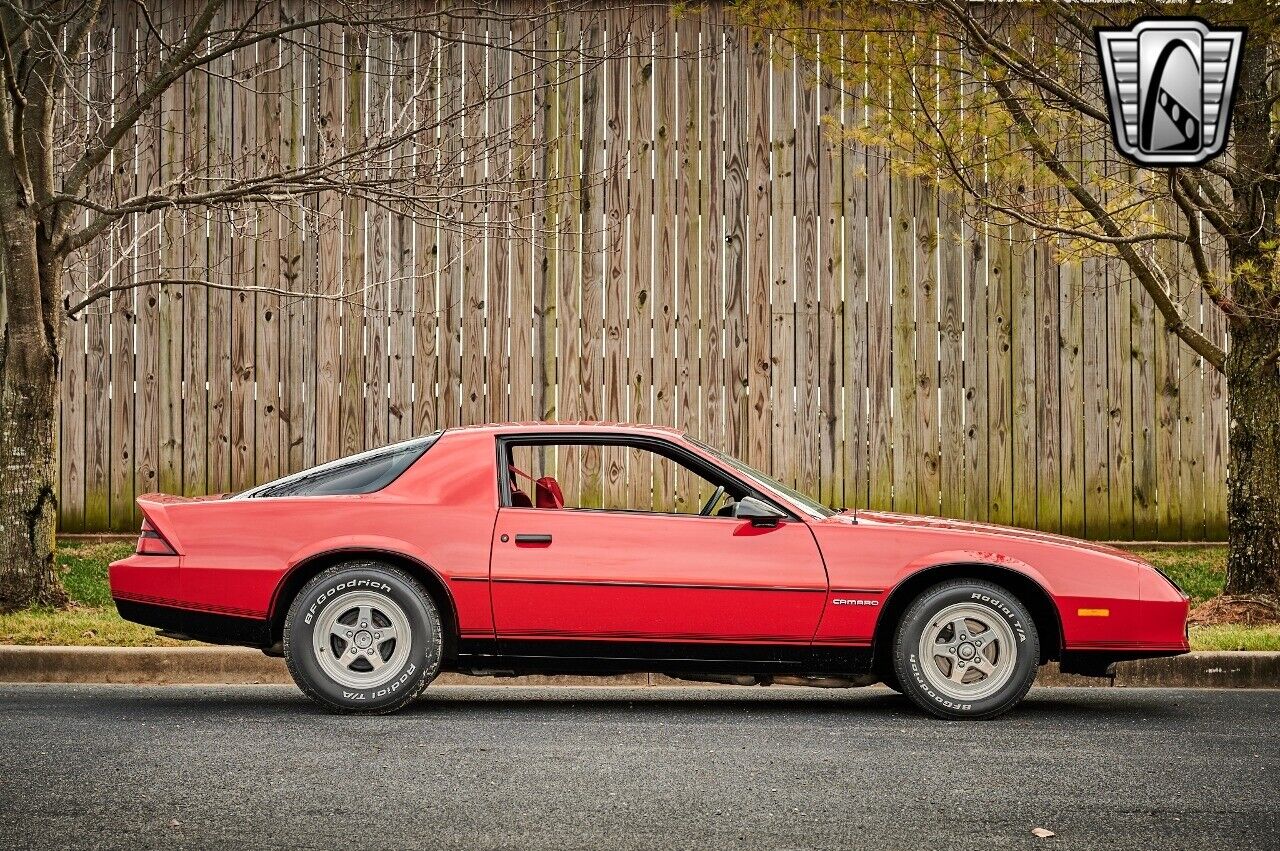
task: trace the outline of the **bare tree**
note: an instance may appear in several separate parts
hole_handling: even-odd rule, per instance
[[[270,210],[285,229],[307,227],[342,214],[342,198],[359,198],[399,214],[463,228],[480,226],[472,211],[494,208],[488,202],[579,189],[563,182],[536,183],[516,126],[498,140],[476,131],[458,135],[459,115],[535,85],[532,76],[552,70],[561,81],[583,74],[625,45],[592,17],[602,5],[554,0],[533,5],[504,0],[406,3],[381,0],[188,0],[0,0],[0,226],[0,322],[0,610],[66,602],[53,562],[57,509],[57,422],[63,323],[114,294],[157,282],[134,279],[126,268],[99,269],[73,291],[66,288],[66,269],[83,250],[109,241],[123,258],[154,248],[183,211]],[[192,75],[228,77],[250,94],[279,83],[282,63],[300,63],[342,74],[354,38],[415,40],[418,71],[380,126],[344,133],[332,115],[320,114],[317,150],[283,156],[277,147],[215,149],[208,139],[190,138],[190,154],[157,174],[120,149],[173,116],[166,94]],[[444,66],[447,47],[472,44],[522,57],[529,78],[508,75],[490,92],[481,72],[467,99],[438,82],[467,72]],[[359,287],[325,295],[287,283],[249,288],[292,297],[359,298]],[[568,38],[557,26],[562,14],[583,10],[581,31]],[[219,277],[189,279],[164,279],[171,286],[235,287]],[[490,164],[481,177],[461,165],[478,157]],[[119,65],[108,76],[98,73],[108,52]],[[124,168],[143,180],[112,180]]]
[[[1280,66],[1276,51],[1280,20],[1272,3],[975,3],[959,0],[882,4],[847,0],[821,4],[792,0],[743,0],[736,9],[741,22],[769,30],[781,51],[819,60],[824,72],[867,109],[867,123],[849,134],[859,143],[892,149],[899,169],[968,195],[993,223],[1032,240],[1050,240],[1062,260],[1104,253],[1119,257],[1159,311],[1167,331],[1196,353],[1207,368],[1225,373],[1229,393],[1228,593],[1280,593],[1280,244],[1276,213],[1280,195]],[[1225,157],[1191,168],[1117,167],[1093,43],[1095,26],[1126,26],[1142,15],[1200,15],[1220,25],[1247,26],[1230,145]],[[1224,316],[1230,343],[1225,348],[1200,330],[1199,303],[1185,304],[1173,283],[1180,273],[1197,281],[1209,308]]]

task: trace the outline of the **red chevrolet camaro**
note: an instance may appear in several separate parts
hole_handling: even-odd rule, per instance
[[[443,669],[476,674],[656,672],[688,679],[766,684],[861,685],[882,681],[941,717],[990,717],[1010,709],[1026,694],[1041,663],[1058,659],[1062,670],[1100,676],[1117,660],[1185,653],[1188,597],[1151,565],[1123,551],[1060,536],[990,525],[872,511],[834,512],[744,464],[675,430],[646,426],[535,423],[455,428],[325,464],[240,493],[204,498],[152,495],[139,498],[144,520],[136,554],[110,565],[111,591],[122,616],[182,638],[253,646],[284,657],[299,688],[323,705],[344,712],[388,712],[407,704]]]

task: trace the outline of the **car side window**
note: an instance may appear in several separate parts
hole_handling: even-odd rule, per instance
[[[678,461],[644,446],[618,444],[548,443],[509,445],[506,473],[510,481],[510,506],[517,507],[560,508],[572,510],[622,511],[690,515],[701,514],[721,486],[725,487],[708,513],[717,516],[731,516],[733,503],[743,495],[740,485],[727,479],[716,481]]]

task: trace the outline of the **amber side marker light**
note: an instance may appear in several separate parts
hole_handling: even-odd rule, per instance
[[[1079,608],[1077,612],[1078,616],[1083,617],[1109,617],[1110,613],[1109,609],[1103,608]]]
[[[172,556],[177,554],[167,540],[153,527],[149,521],[144,519],[135,552],[142,555],[159,555]]]

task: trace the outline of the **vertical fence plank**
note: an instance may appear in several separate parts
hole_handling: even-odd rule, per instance
[[[582,353],[581,345],[582,233],[581,201],[584,176],[581,169],[582,109],[581,18],[576,15],[566,15],[562,20],[560,42],[563,52],[559,61],[556,100],[559,132],[556,146],[560,179],[555,202],[557,206],[556,249],[556,418],[565,421],[583,420]],[[581,468],[582,452],[576,447],[558,447],[557,452],[557,474],[569,505],[580,505],[582,496]]]
[[[157,286],[158,341],[155,387],[156,422],[155,447],[157,452],[153,477],[145,484],[146,490],[180,494],[182,489],[182,439],[183,285],[169,284]],[[154,163],[151,167],[151,187],[170,185],[182,169],[184,125],[184,90],[180,83],[166,90],[160,99],[155,123],[151,129],[154,141]],[[181,279],[186,277],[184,252],[183,213],[170,209],[156,214],[159,279]],[[167,43],[173,43],[183,32],[180,5],[157,11],[157,28]],[[152,55],[164,53],[151,48]]]
[[[439,361],[438,354],[439,310],[438,297],[439,223],[436,217],[423,215],[415,219],[413,226],[413,418],[415,434],[427,434],[443,426],[439,402]],[[413,121],[433,127],[440,108],[439,67],[439,44],[433,35],[419,34],[415,41]],[[439,144],[434,134],[415,134],[413,155],[416,168],[433,174],[438,164]]]
[[[1084,450],[1083,454],[1085,497],[1084,507],[1086,536],[1097,539],[1106,537],[1109,532],[1109,508],[1106,497],[1108,474],[1107,458],[1106,371],[1106,302],[1107,270],[1103,260],[1090,258],[1084,261],[1084,274],[1082,322],[1084,346],[1082,355],[1084,414]]]
[[[341,307],[341,346],[339,366],[339,447],[342,455],[352,454],[364,448],[365,438],[366,385],[365,326],[367,312],[364,303],[367,287],[367,253],[365,241],[367,203],[360,195],[345,192],[341,204],[343,297]],[[364,147],[366,138],[364,123],[365,114],[368,36],[365,32],[348,30],[343,35],[343,56],[344,60],[342,142],[346,155],[351,156]]]
[[[1036,523],[1037,465],[1036,337],[1038,326],[1036,319],[1036,287],[1031,230],[1021,225],[1013,225],[1012,230],[1010,282],[1013,300],[1011,312],[1012,368],[1011,376],[1012,406],[1012,519],[1015,525],[1034,527]]]
[[[134,441],[135,395],[135,359],[136,289],[124,289],[111,295],[110,465],[110,520],[113,531],[129,531],[135,528],[134,479],[136,456]],[[136,67],[138,23],[137,8],[132,6],[113,7],[114,45],[112,64],[115,100],[132,96],[139,80]],[[131,283],[137,270],[138,216],[128,216],[117,226],[108,260],[110,280],[115,285]],[[126,199],[134,194],[138,135],[136,126],[125,132],[111,155],[111,191],[116,199]]]
[[[292,297],[281,301],[279,325],[282,342],[280,358],[280,411],[281,473],[303,470],[314,461],[315,433],[314,429],[316,381],[315,323],[316,303],[312,298]],[[316,159],[314,67],[315,29],[308,29],[294,38],[280,41],[280,121],[279,156],[282,168],[295,170]],[[315,292],[317,280],[315,230],[315,199],[311,197],[298,204],[287,204],[281,212],[279,245],[281,276],[285,289],[294,292]],[[284,21],[298,21],[304,12],[296,1],[281,4],[281,16]]]
[[[86,464],[86,409],[88,398],[86,383],[86,317],[83,312],[76,319],[65,321],[62,328],[62,375],[59,414],[59,454],[60,474],[58,494],[59,531],[80,532],[85,528]],[[60,175],[86,145],[89,121],[85,106],[90,80],[89,64],[93,53],[93,45],[89,44],[81,61],[71,66],[66,83],[67,92],[57,111],[54,137],[60,141],[55,150],[55,167]],[[64,286],[74,300],[77,295],[88,292],[88,249],[82,249],[69,258],[64,275]],[[0,294],[0,326],[4,323],[4,296]],[[83,226],[88,214],[82,213],[75,221],[76,226]],[[0,292],[4,291],[3,272],[0,268]]]
[[[535,181],[545,187],[545,193],[535,201],[536,253],[538,281],[534,307],[535,329],[535,418],[545,420],[558,418],[556,378],[558,247],[558,194],[564,191],[558,146],[560,130],[559,82],[560,64],[549,57],[560,43],[559,19],[541,21],[539,34],[543,57],[538,64],[536,85],[538,93],[538,132],[535,144],[539,155]]]
[[[702,116],[700,102],[700,22],[693,15],[681,15],[675,22],[678,61],[676,81],[676,112],[672,125],[675,136],[675,233],[674,270],[675,295],[674,348],[675,383],[672,388],[675,415],[672,424],[702,439],[700,364],[702,349],[699,338],[702,247],[700,243],[700,128]],[[694,477],[689,471],[677,468],[674,489],[675,506],[681,512],[698,511]]]
[[[701,438],[711,446],[725,447],[725,407],[731,391],[726,386],[725,332],[726,327],[724,270],[725,266],[725,158],[724,131],[725,109],[722,85],[726,58],[723,53],[723,19],[721,6],[709,6],[700,27],[700,73],[699,146],[701,182],[698,210],[701,221],[698,249],[701,260],[699,305],[700,335]]]
[[[867,273],[867,377],[869,458],[868,465],[868,507],[882,510],[893,508],[894,465],[893,414],[893,316],[892,293],[894,283],[891,263],[893,236],[892,203],[890,185],[890,165],[886,152],[870,149],[867,153]]]
[[[917,180],[892,171],[890,176],[891,260],[892,396],[892,506],[895,511],[913,512],[917,510],[917,374],[915,351],[915,216],[917,209]]]
[[[1182,414],[1179,382],[1181,366],[1181,343],[1161,326],[1156,326],[1154,348],[1156,479],[1158,539],[1177,540],[1181,534],[1180,442],[1179,427]],[[1174,299],[1178,298],[1178,283],[1176,249],[1166,242],[1155,248],[1156,259],[1171,282]],[[1154,205],[1158,220],[1168,227],[1176,227],[1177,212],[1170,201]]]
[[[841,93],[832,83],[827,69],[818,69],[817,184],[819,199],[815,199],[820,259],[814,271],[818,279],[815,283],[818,344],[816,378],[819,390],[816,428],[820,486],[816,493],[822,504],[841,508],[851,501],[845,494],[845,485],[849,478],[845,468],[852,450],[845,442],[845,400],[843,347],[846,343],[843,334],[847,301],[845,222],[844,149],[836,136],[842,123]]]
[[[87,530],[110,530],[110,516],[111,378],[111,329],[109,300],[104,299],[87,307],[83,315],[86,328],[85,410],[86,416],[84,525]],[[101,103],[112,96],[113,29],[111,16],[104,14],[99,16],[90,32],[88,49],[90,78],[87,85],[90,104]],[[102,239],[84,248],[87,286],[93,287],[105,282],[110,273],[111,253],[108,240]],[[90,177],[89,192],[96,197],[108,196],[110,189],[110,171],[100,168]],[[105,132],[108,116],[90,108],[86,117],[88,137]]]
[[[486,87],[484,35],[485,20],[477,16],[468,16],[461,25],[462,45],[461,98],[453,104],[463,110],[459,126],[462,136],[462,174],[464,203],[460,206],[462,221],[460,270],[461,276],[461,359],[460,374],[461,424],[484,423],[486,406],[485,388],[486,258],[484,233],[486,206],[481,202],[484,193],[478,188],[483,180],[484,160],[490,144],[485,125],[485,95]]]
[[[515,252],[510,249],[514,235],[508,223],[512,213],[510,202],[498,193],[487,193],[485,238],[486,390],[485,420],[498,423],[508,419],[508,402],[514,390],[510,383],[511,357],[508,347],[511,325],[510,303],[511,287],[509,259]],[[511,150],[509,117],[510,101],[508,83],[511,73],[511,52],[495,48],[510,39],[510,29],[507,20],[496,17],[489,22],[485,39],[488,66],[485,86],[487,101],[485,112],[487,146],[485,166],[486,182],[506,183],[509,178]],[[502,11],[509,12],[510,8],[503,5]]]
[[[601,401],[601,414],[607,421],[623,421],[627,418],[628,380],[626,339],[629,275],[627,248],[628,238],[629,99],[630,69],[625,55],[607,61],[603,88],[606,182],[604,188],[604,243],[608,260],[605,268],[603,318],[603,397]],[[602,454],[602,501],[605,506],[626,505],[627,485],[626,456],[622,451],[607,451]],[[608,41],[615,46],[625,45],[629,52],[637,47],[626,8],[616,7],[609,11],[606,21]]]
[[[592,421],[602,417],[603,353],[603,282],[605,265],[603,235],[606,224],[603,217],[605,188],[603,167],[607,137],[604,116],[604,67],[593,58],[606,52],[605,23],[601,15],[588,19],[582,31],[584,58],[581,86],[581,178],[578,202],[580,213],[581,247],[580,270],[580,358],[581,415]],[[584,505],[600,505],[602,496],[602,453],[599,447],[587,446],[582,453],[582,499]]]
[[[1180,540],[1204,540],[1206,528],[1206,484],[1204,476],[1206,451],[1204,440],[1207,409],[1203,371],[1207,366],[1190,347],[1175,340],[1178,352],[1178,370],[1176,378],[1180,411],[1178,456],[1180,464],[1179,491]],[[1204,292],[1188,251],[1182,250],[1177,253],[1177,265],[1173,270],[1178,286],[1178,299],[1192,327],[1204,332],[1211,331],[1206,321],[1213,307],[1204,296]],[[1185,236],[1190,226],[1180,215],[1177,220],[1178,231]]]
[[[988,301],[990,297],[987,228],[983,222],[972,216],[966,216],[962,236],[965,253],[964,270],[965,302],[964,325],[964,386],[965,518],[985,521],[989,516],[990,502],[989,479],[990,418],[989,403],[989,320]],[[967,200],[966,207],[975,203]]]
[[[749,373],[749,405],[745,461],[761,469],[770,469],[774,413],[771,409],[770,222],[773,188],[771,175],[770,100],[770,47],[767,35],[761,30],[751,30],[746,69],[746,126],[749,137],[747,217],[749,238],[747,244],[747,300],[748,306],[747,345]]]
[[[937,184],[929,179],[918,179],[916,183],[915,234],[916,263],[913,276],[915,287],[915,370],[913,376],[916,400],[914,427],[916,445],[916,510],[923,514],[938,515],[940,502],[940,472],[938,418],[939,413],[938,266]],[[908,419],[907,428],[913,428]]]
[[[257,276],[258,225],[261,211],[252,206],[235,206],[229,212],[232,228],[228,284],[235,288],[231,295],[230,357],[231,361],[230,394],[230,443],[231,487],[238,491],[252,485],[256,477],[255,456],[256,452],[255,433],[257,364],[256,359],[256,293],[252,292]],[[257,50],[260,46],[232,53],[232,86],[229,99],[231,116],[231,146],[228,153],[232,179],[244,180],[254,173],[258,150],[257,113],[256,97],[260,92],[258,74]]]
[[[392,345],[390,326],[392,288],[390,248],[391,212],[376,204],[369,204],[365,212],[362,233],[366,258],[365,271],[360,280],[365,289],[363,300],[365,315],[364,374],[364,448],[373,448],[387,444],[390,424],[389,389]],[[368,146],[372,149],[370,163],[364,170],[365,178],[374,181],[389,181],[396,175],[390,162],[391,151],[385,144],[389,138],[391,81],[391,45],[388,33],[374,32],[368,40],[363,129]]]
[[[992,227],[988,230],[987,275],[988,296],[986,307],[988,314],[988,409],[988,518],[991,522],[1012,523],[1013,476],[1012,465],[1012,412],[1011,363],[1013,343],[1012,334],[1012,249],[1008,228]]]
[[[965,516],[965,438],[964,434],[965,394],[963,339],[964,335],[963,317],[965,274],[964,263],[963,198],[955,193],[944,193],[939,198],[939,371],[938,376],[940,412],[938,425],[939,461],[940,515],[951,517]]]
[[[1035,390],[1035,486],[1036,500],[1034,523],[1037,528],[1055,532],[1060,530],[1062,493],[1061,474],[1061,397],[1059,361],[1060,344],[1059,317],[1060,298],[1059,287],[1059,264],[1053,253],[1052,240],[1037,240],[1032,248],[1032,263],[1034,271],[1034,312],[1031,318],[1034,324]],[[1038,194],[1043,198],[1051,190],[1041,189]]]
[[[796,331],[795,270],[796,250],[795,211],[796,129],[794,62],[784,65],[774,64],[770,74],[771,112],[771,170],[772,192],[770,309],[771,323],[770,387],[771,429],[771,473],[782,482],[794,486],[798,469],[796,449],[795,342]]]
[[[630,406],[630,419],[636,422],[651,421],[653,411],[650,393],[652,382],[652,289],[654,269],[652,166],[654,77],[653,24],[657,11],[647,7],[637,12],[631,24],[635,50],[630,65],[630,105],[629,207],[631,220],[629,321],[627,327]],[[646,453],[632,451],[627,458],[628,500],[633,507],[642,508],[651,500],[651,460]]]
[[[869,445],[868,397],[870,327],[868,323],[868,294],[872,284],[870,266],[868,200],[868,152],[862,145],[846,144],[842,152],[842,200],[840,205],[843,221],[843,234],[836,233],[835,238],[844,239],[841,255],[844,282],[841,337],[835,344],[841,349],[843,361],[843,394],[839,400],[844,462],[844,506],[857,509],[868,506]],[[851,129],[862,122],[863,106],[851,93],[841,92],[841,129]]]
[[[388,378],[388,441],[405,440],[418,433],[414,421],[414,343],[413,336],[416,312],[414,300],[415,274],[414,218],[406,213],[394,212],[389,215],[387,256],[388,260],[388,337],[389,355]],[[408,33],[395,33],[390,36],[389,98],[385,114],[390,134],[397,140],[389,155],[393,172],[412,168],[414,163],[414,138],[409,134],[414,124],[414,114],[417,98],[415,90],[415,35]]]
[[[1132,347],[1130,315],[1132,276],[1125,265],[1113,256],[1108,263],[1107,323],[1108,373],[1108,457],[1109,539],[1124,539],[1133,537],[1133,439],[1131,371],[1130,367]],[[1113,179],[1131,179],[1132,168],[1113,159],[1106,164]]]
[[[510,396],[509,411],[512,421],[528,421],[534,418],[533,301],[537,273],[533,265],[533,246],[536,240],[531,202],[521,193],[512,201],[512,242],[510,246],[511,282]],[[531,23],[523,16],[516,16],[511,23],[511,44],[515,49],[510,57],[512,101],[510,105],[511,123],[511,156],[512,182],[517,186],[529,185],[534,175],[535,155],[533,150],[536,100],[533,87],[535,66],[528,50],[531,40]]]
[[[678,116],[675,103],[678,80],[678,45],[671,10],[659,8],[654,26],[655,43],[653,92],[654,96],[653,141],[654,170],[653,179],[653,243],[654,265],[651,289],[653,306],[652,411],[653,422],[664,425],[675,425],[676,407],[676,289],[674,285],[676,272],[677,208],[676,189]],[[656,511],[668,508],[674,485],[670,479],[671,465],[654,462],[652,479]]]
[[[742,458],[750,458],[751,378],[753,371],[748,334],[749,288],[748,208],[758,189],[752,183],[754,176],[748,172],[751,154],[749,130],[748,73],[751,66],[751,44],[747,34],[736,28],[725,28],[724,33],[724,137],[725,161],[724,176],[725,250],[724,254],[725,342],[725,437],[723,448]]]
[[[820,207],[822,197],[819,191],[819,106],[815,70],[807,60],[795,62],[794,221],[795,260],[793,269],[794,281],[794,363],[793,376],[787,382],[794,386],[795,423],[792,453],[795,466],[795,482],[799,490],[815,498],[820,492],[819,469],[819,386],[821,382],[819,324],[820,275],[829,282],[830,277],[819,270],[819,220],[827,214]],[[826,377],[833,382],[834,375]]]
[[[342,255],[342,205],[338,192],[324,192],[319,196],[317,212],[317,258],[319,299],[316,314],[316,461],[321,463],[338,457],[343,450],[340,430],[342,315],[343,270]],[[317,103],[317,123],[319,127],[318,160],[325,163],[341,156],[344,115],[345,80],[342,29],[327,23],[319,28],[319,89]]]
[[[282,306],[280,295],[263,290],[255,298],[254,349],[254,482],[270,481],[285,472],[282,464],[281,375]],[[282,102],[281,45],[277,38],[259,44],[256,70],[257,92],[251,105],[256,113],[257,149],[252,152],[256,168],[271,173],[279,173],[282,162],[279,142]],[[265,207],[258,212],[254,283],[265,290],[283,290],[290,276],[282,235],[284,229],[279,208]],[[269,26],[281,26],[281,8],[274,4],[264,12],[264,22]]]

